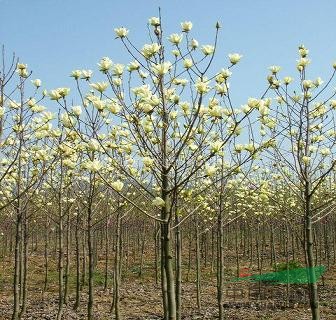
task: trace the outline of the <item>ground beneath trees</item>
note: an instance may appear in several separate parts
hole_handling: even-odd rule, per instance
[[[287,319],[300,320],[310,319],[310,312],[306,300],[306,290],[304,286],[290,285],[289,306],[286,307],[286,285],[278,285],[260,284],[260,292],[258,283],[240,282],[242,283],[227,284],[227,290],[225,294],[225,311],[228,319],[237,320],[283,320]],[[142,279],[130,274],[128,278],[122,283],[120,309],[123,320],[161,319],[162,310],[161,305],[160,286],[155,284],[151,278]],[[201,312],[197,310],[195,282],[184,282],[182,295],[183,315],[183,320],[206,319],[217,319],[215,279],[209,279],[202,282]],[[43,298],[41,290],[35,288],[32,283],[29,287],[29,298],[25,320],[55,319],[57,308],[57,288],[55,284],[51,285]],[[327,271],[324,278],[324,283],[319,285],[322,319],[329,320],[336,320],[336,269],[335,267]],[[0,320],[6,320],[11,318],[12,298],[8,270],[2,269],[0,292]],[[112,291],[96,290],[95,297],[94,315],[96,320],[114,319],[110,312]],[[81,297],[81,306],[77,312],[73,311],[74,299],[73,293],[70,297],[69,303],[65,310],[63,319],[70,320],[81,320],[86,319],[86,295],[84,290]],[[36,276],[40,283],[44,273],[36,274],[37,267],[32,270],[31,277]],[[189,279],[193,279],[193,274]],[[42,287],[41,282],[38,287]]]

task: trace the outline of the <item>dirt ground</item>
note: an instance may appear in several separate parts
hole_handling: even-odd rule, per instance
[[[228,283],[224,292],[225,300],[224,306],[227,319],[234,320],[283,320],[287,319],[298,320],[310,319],[310,314],[305,287],[300,285],[291,285],[288,299],[288,303],[286,307],[286,286],[254,283],[246,282]],[[120,306],[121,319],[126,320],[162,319],[161,297],[160,288],[150,277],[142,279],[135,276],[131,276],[122,282]],[[216,294],[215,279],[207,279],[202,282],[201,297],[201,309],[197,310],[196,299],[196,282],[184,282],[182,294],[182,312],[184,320],[204,319],[217,319]],[[40,289],[36,289],[31,281],[28,298],[27,312],[23,320],[56,319],[57,305],[57,288],[55,284],[51,285],[43,297]],[[323,283],[319,283],[319,290],[322,319],[327,320],[336,320],[336,314],[336,268],[331,268],[325,275]],[[6,320],[11,318],[12,301],[10,281],[10,277],[4,268],[2,270],[0,293],[0,320]],[[94,315],[96,320],[114,319],[110,311],[112,295],[112,291],[95,290]],[[69,304],[65,308],[63,320],[79,320],[86,319],[86,292],[82,291],[80,310],[73,311],[74,295],[70,295]],[[30,277],[36,277],[37,281],[42,282],[43,274],[37,267],[31,270]]]

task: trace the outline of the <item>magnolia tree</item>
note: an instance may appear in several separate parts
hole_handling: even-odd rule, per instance
[[[11,64],[6,69],[4,51],[3,52],[3,65],[0,74],[0,96],[1,134],[1,159],[0,178],[1,192],[0,209],[11,206],[12,210],[12,219],[15,226],[15,253],[13,282],[14,304],[12,319],[17,319],[25,313],[27,293],[27,255],[29,204],[36,195],[44,176],[55,159],[50,152],[53,143],[52,126],[51,121],[53,117],[40,103],[45,96],[38,92],[42,82],[38,79],[30,81],[31,74],[25,64],[17,62],[14,56]],[[29,99],[26,92],[31,93]]]
[[[334,153],[336,132],[334,111],[336,103],[333,99],[335,92],[327,92],[329,87],[334,79],[336,64],[331,76],[325,85],[320,77],[310,81],[307,75],[307,69],[310,62],[308,51],[304,46],[299,46],[299,58],[297,62],[298,78],[296,82],[297,86],[297,91],[290,89],[290,83],[294,80],[289,76],[280,81],[278,77],[280,67],[272,66],[268,81],[276,95],[276,101],[273,108],[265,108],[262,117],[273,117],[275,125],[270,128],[270,136],[277,145],[270,151],[269,155],[274,164],[274,168],[280,175],[296,196],[297,205],[301,212],[302,224],[304,231],[304,249],[308,271],[308,276],[310,299],[310,305],[313,319],[320,319],[317,285],[314,268],[313,249],[314,240],[313,235],[314,222],[330,213],[331,205],[334,206],[334,196],[329,197],[324,201],[318,200],[320,191],[326,184],[336,165]]]
[[[61,319],[63,311],[63,306],[67,296],[67,285],[63,282],[68,280],[68,276],[64,274],[64,225],[66,224],[65,220],[69,213],[70,210],[73,205],[74,200],[70,195],[73,184],[73,171],[68,165],[69,158],[72,158],[74,153],[73,149],[68,146],[69,142],[66,137],[64,132],[60,132],[58,139],[58,144],[56,150],[54,151],[57,156],[57,161],[50,171],[45,182],[46,191],[48,192],[48,197],[55,205],[56,210],[46,213],[55,223],[57,231],[57,241],[58,255],[57,259],[58,279],[58,308],[57,319]],[[68,224],[66,228],[70,228]]]
[[[255,153],[266,145],[258,145],[253,137],[252,122],[248,120],[253,110],[263,110],[269,102],[268,100],[250,99],[246,105],[236,109],[231,100],[229,87],[230,69],[240,61],[241,55],[235,53],[229,55],[227,67],[211,74],[210,68],[214,59],[220,25],[216,23],[214,44],[199,46],[198,41],[191,36],[192,22],[181,22],[181,33],[172,34],[167,37],[163,34],[160,18],[153,17],[148,21],[151,29],[150,42],[139,49],[134,46],[128,35],[129,31],[124,27],[115,29],[116,36],[122,43],[133,60],[126,66],[113,62],[107,57],[102,58],[98,64],[100,72],[106,77],[106,81],[93,83],[91,70],[74,70],[71,75],[75,80],[80,98],[81,106],[69,106],[65,100],[69,89],[61,88],[50,91],[50,98],[57,101],[67,112],[62,115],[63,124],[77,132],[83,142],[107,156],[103,162],[98,158],[88,159],[87,168],[92,171],[98,172],[107,185],[138,210],[155,221],[160,225],[161,239],[161,279],[164,319],[176,319],[181,317],[180,303],[181,289],[181,240],[179,232],[181,223],[181,211],[189,218],[197,209],[190,212],[184,207],[177,209],[181,192],[197,181],[201,181],[219,171],[222,183],[221,194],[224,193],[224,180],[234,172],[238,172],[243,164],[252,159]],[[134,202],[123,190],[125,185],[138,189],[144,202]],[[172,229],[176,236],[176,287],[173,263]],[[113,178],[107,179],[103,171],[114,171]],[[250,137],[248,144],[238,143],[243,137]],[[205,188],[213,181],[208,178],[205,182]],[[148,209],[148,201],[152,202],[152,209]],[[90,90],[84,86],[85,82],[89,84]],[[222,299],[219,304],[222,311]]]

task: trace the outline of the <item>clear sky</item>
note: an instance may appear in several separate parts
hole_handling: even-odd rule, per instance
[[[159,6],[161,6],[165,33],[180,32],[180,21],[191,20],[194,26],[192,35],[202,44],[212,43],[216,20],[221,22],[220,44],[215,64],[218,68],[227,66],[227,53],[238,52],[244,55],[240,65],[236,68],[232,82],[233,95],[237,104],[242,104],[250,96],[258,96],[266,86],[267,67],[274,64],[283,66],[282,76],[291,75],[296,77],[295,66],[298,45],[302,43],[310,49],[312,64],[312,78],[320,75],[323,79],[330,73],[332,64],[336,59],[336,0],[277,0],[247,0],[243,1],[233,0],[194,0],[190,1],[164,0],[126,0],[122,1],[104,0],[0,0],[0,43],[5,45],[7,52],[15,51],[23,63],[27,63],[34,72],[34,78],[41,78],[47,89],[63,86],[69,86],[73,80],[68,77],[71,70],[84,68],[97,70],[97,63],[101,57],[108,56],[115,62],[129,62],[120,42],[114,39],[113,27],[125,26],[130,29],[130,36],[138,46],[148,42],[146,24],[150,16],[157,16]]]

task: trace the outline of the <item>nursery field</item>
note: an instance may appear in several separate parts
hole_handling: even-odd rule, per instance
[[[275,319],[310,319],[309,294],[305,283],[280,283],[246,280],[253,275],[267,274],[276,270],[296,270],[305,263],[300,256],[300,247],[294,238],[288,238],[278,233],[271,234],[267,224],[261,224],[260,228],[266,236],[259,239],[256,233],[249,235],[246,222],[224,229],[228,234],[225,240],[225,275],[223,303],[225,319]],[[119,319],[162,319],[162,308],[160,278],[157,253],[155,249],[155,233],[151,230],[151,226],[141,220],[137,223],[143,227],[138,229],[135,222],[125,222],[122,242],[124,249],[121,254],[122,263],[119,287]],[[203,233],[198,238],[195,234],[194,224],[190,224],[187,229],[191,233],[183,239],[186,249],[182,257],[181,293],[182,319],[218,319],[217,284],[214,251],[216,240],[211,233]],[[32,237],[29,247],[29,266],[27,272],[27,299],[26,312],[22,319],[56,319],[58,308],[58,285],[57,252],[51,230],[49,244],[51,251],[48,256],[46,274],[46,258],[42,234]],[[115,240],[116,235],[111,224],[106,238],[100,230],[96,230],[95,237],[100,240],[95,243],[93,284],[94,288],[93,319],[114,319],[113,308]],[[70,251],[69,268],[66,264],[67,301],[64,307],[63,319],[85,319],[87,314],[88,292],[87,272],[82,251],[78,260],[76,259],[75,240],[70,238]],[[332,238],[318,241],[315,254],[316,262],[329,266],[318,280],[318,287],[321,309],[321,319],[336,319],[336,276],[335,257],[334,252],[326,252],[325,241],[332,247]],[[1,256],[0,301],[0,319],[10,319],[12,314],[12,262],[7,252],[6,256]],[[75,291],[79,281],[79,293]],[[78,274],[76,261],[79,262]],[[154,237],[147,237],[152,232]],[[260,248],[256,241],[260,240]],[[107,242],[109,249],[105,251]]]
[[[324,80],[314,73],[308,48],[301,44],[293,54],[293,78],[276,65],[269,66],[262,90],[244,98],[243,104],[234,101],[232,89],[244,96],[243,86],[235,81],[235,73],[244,56],[239,53],[219,54],[222,25],[218,21],[213,25],[211,42],[200,43],[195,37],[192,21],[180,22],[177,33],[166,34],[159,9],[159,16],[147,19],[146,44],[139,46],[131,31],[124,27],[115,28],[112,38],[121,45],[123,64],[104,56],[89,69],[69,70],[68,86],[49,89],[22,60],[2,49],[0,66],[0,319],[70,319],[156,319],[171,320],[194,319],[336,319],[336,98],[336,62],[329,64]]]

